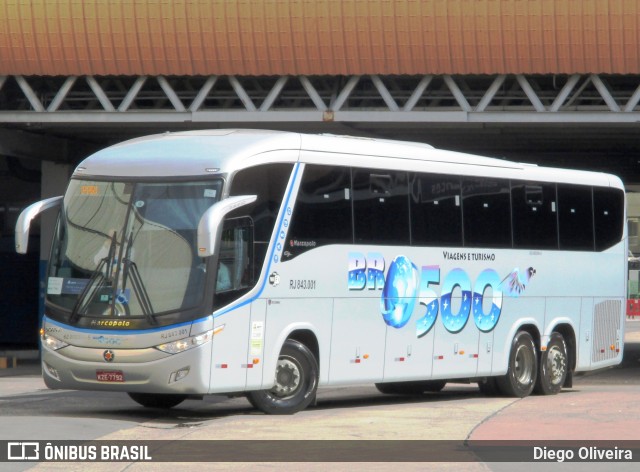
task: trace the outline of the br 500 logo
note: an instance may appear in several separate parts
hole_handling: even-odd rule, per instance
[[[393,259],[385,275],[385,260],[381,254],[372,252],[366,254],[354,252],[349,252],[348,290],[382,290],[380,307],[384,322],[395,328],[401,328],[408,323],[414,311],[416,300],[420,306],[419,316],[416,323],[416,336],[421,337],[428,333],[434,325],[440,311],[443,325],[450,333],[459,333],[465,326],[472,310],[476,327],[483,332],[490,332],[497,324],[501,314],[503,293],[516,297],[523,291],[528,281],[536,271],[530,267],[521,278],[517,268],[502,280],[494,269],[489,268],[482,271],[473,285],[469,276],[462,268],[456,268],[447,273],[441,284],[441,273],[439,265],[424,266],[420,269],[405,256],[398,256]],[[453,292],[459,291],[459,303],[456,312],[453,312],[452,302]],[[484,297],[491,288],[491,304],[485,312]],[[440,297],[434,290],[434,286],[442,284]]]

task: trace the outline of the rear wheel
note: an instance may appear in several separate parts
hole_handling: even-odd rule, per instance
[[[509,363],[507,375],[496,378],[497,385],[501,393],[508,396],[513,396],[522,398],[528,396],[532,391],[536,382],[538,368],[537,367],[537,358],[535,345],[533,339],[529,333],[525,331],[520,331],[514,336],[509,357]]]
[[[317,361],[312,352],[302,343],[292,340],[287,340],[284,345],[280,354],[276,368],[275,377],[275,385],[269,390],[252,391],[247,393],[247,398],[254,407],[268,414],[292,414],[302,410],[314,401],[318,384],[319,371]]]
[[[134,401],[143,406],[149,408],[169,409],[179,404],[187,398],[187,395],[173,394],[158,394],[136,393],[130,392],[128,394]]]
[[[393,394],[418,395],[427,392],[440,392],[445,386],[447,381],[441,380],[434,380],[430,381],[414,381],[402,382],[380,383],[375,384],[376,388],[383,394]]]
[[[568,361],[566,344],[564,338],[560,333],[554,332],[551,336],[546,351],[542,352],[540,362],[537,382],[535,388],[536,393],[547,395],[557,394],[562,388],[565,382],[568,372]]]

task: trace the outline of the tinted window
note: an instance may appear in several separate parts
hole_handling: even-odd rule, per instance
[[[511,215],[509,182],[505,180],[486,178],[464,178],[462,182],[464,232],[464,245],[472,247],[511,247]]]
[[[255,283],[254,260],[252,256],[252,251],[254,247],[252,239],[253,231],[251,218],[240,218],[228,219],[225,223],[217,251],[218,257],[218,263],[215,288],[214,309],[219,308],[229,303],[248,291]]]
[[[560,249],[589,250],[594,250],[592,195],[591,187],[584,186],[568,185],[558,185],[559,227]]]
[[[557,222],[557,204],[555,184],[541,183],[512,182],[512,211],[514,247],[519,248],[530,248],[557,249],[558,245]]]
[[[283,255],[283,259],[289,259],[309,249],[326,244],[345,243],[349,244],[353,242],[351,201],[351,179],[350,168],[307,165],[303,174],[288,235],[287,248]]]
[[[622,238],[624,219],[624,192],[618,189],[608,188],[594,188],[593,192],[594,202],[595,231],[596,247],[597,250],[604,250],[619,242]]]
[[[248,214],[252,218],[255,230],[255,240],[268,242],[270,240],[278,212],[280,208],[292,169],[292,164],[271,164],[244,169],[238,172],[232,182],[230,196],[245,195],[258,195],[256,203],[240,208],[233,216],[239,216]]]
[[[256,280],[260,272],[282,202],[290,176],[292,168],[292,164],[269,164],[245,169],[238,172],[231,183],[230,196],[243,195],[257,195],[257,200],[253,204],[242,207],[230,213],[228,219],[236,217],[246,216],[250,217],[253,223],[254,235],[254,252],[256,273],[252,279]]]
[[[354,226],[355,242],[366,244],[409,244],[410,239],[409,216],[409,206],[407,190],[407,173],[381,170],[353,169]]]
[[[412,174],[410,180],[411,223],[412,245],[439,245],[462,246],[462,234],[461,193],[460,178],[451,176],[420,174]]]

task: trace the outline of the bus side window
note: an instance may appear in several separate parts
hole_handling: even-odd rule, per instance
[[[462,246],[461,186],[459,177],[433,174],[411,174],[410,179],[410,201],[412,245],[417,246],[424,245],[428,246],[443,245],[456,247]]]
[[[622,240],[624,220],[623,218],[624,206],[624,193],[622,190],[613,188],[594,188],[594,206],[595,228],[596,250],[601,251],[607,249]]]
[[[468,247],[483,247],[508,248],[512,247],[510,192],[510,185],[508,180],[489,178],[464,178],[462,182],[464,245]]]
[[[407,172],[369,169],[353,169],[353,182],[354,234],[356,243],[365,244],[393,244],[408,245],[410,241],[409,212],[407,176]]]
[[[254,230],[253,253],[255,262],[253,280],[257,280],[259,276],[266,257],[268,247],[291,174],[293,168],[293,164],[267,164],[240,170],[233,178],[231,182],[230,196],[247,195],[257,195],[257,200],[253,203],[229,213],[229,218],[247,216],[251,218]]]
[[[349,244],[353,243],[351,196],[351,172],[349,167],[338,167],[315,165],[306,165],[303,174],[291,221],[287,245],[283,254],[283,260],[288,260],[302,253],[314,248],[330,244]]]
[[[249,217],[228,219],[222,232],[218,253],[218,262],[215,293],[214,308],[218,308],[235,299],[250,289],[255,284],[252,253],[253,247],[253,224]]]
[[[513,235],[515,248],[521,248],[558,249],[557,220],[557,201],[555,184],[512,181],[511,193],[512,201]]]
[[[586,186],[562,184],[558,184],[559,237],[560,245],[560,249],[575,250],[594,250],[594,230],[593,223],[592,190],[591,186]]]

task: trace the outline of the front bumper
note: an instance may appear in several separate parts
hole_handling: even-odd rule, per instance
[[[51,389],[93,390],[169,394],[185,394],[202,395],[208,393],[210,381],[210,366],[212,355],[212,342],[208,343],[178,354],[167,354],[152,348],[144,349],[111,349],[70,346],[54,351],[43,345],[42,350],[42,367],[45,384]],[[98,380],[98,372],[122,373],[122,379],[107,381]],[[186,373],[181,379],[177,372]]]

